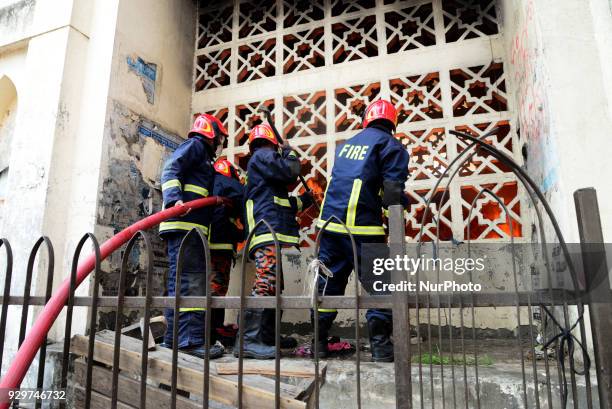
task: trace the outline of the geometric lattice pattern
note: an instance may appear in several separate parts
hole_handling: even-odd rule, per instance
[[[503,74],[503,67],[502,63],[492,63],[487,66],[480,66],[451,70],[451,79],[453,103],[453,112],[454,116],[462,116],[470,114],[478,114],[492,112],[499,112],[507,110],[507,101],[505,85],[505,77]]]
[[[429,73],[420,75],[408,77],[403,77],[392,79],[389,83],[391,99],[398,110],[398,123],[422,121],[432,119],[442,118],[441,93],[439,73]]]
[[[445,39],[447,43],[468,39],[497,34],[498,32],[498,21],[495,8],[496,3],[495,0],[443,0],[442,5],[444,20]]]
[[[476,38],[494,35],[499,32],[494,0],[445,0],[441,2],[397,0],[328,0],[328,11],[325,0],[242,0],[233,2],[227,1],[201,2],[197,28],[196,56],[205,55],[215,59],[221,57],[217,63],[221,66],[233,56],[238,58],[237,67],[229,72],[230,80],[219,82],[215,77],[216,69],[210,75],[212,85],[196,84],[195,91],[255,80],[334,65],[352,62],[387,54],[393,54]],[[209,69],[200,65],[207,63],[206,59],[195,59],[203,83],[208,81]],[[229,49],[221,56],[213,54],[221,49]],[[443,16],[436,24],[435,14]]]
[[[358,129],[361,125],[361,119],[364,113],[366,107],[378,97],[380,93],[380,82],[367,84],[341,88],[335,90],[335,99],[334,103],[335,107],[335,128],[336,132],[341,132]]]
[[[422,5],[411,6],[387,12],[384,16],[384,22],[386,37],[386,46],[388,54],[435,45],[436,41],[434,25],[433,8],[432,3],[420,4]]]
[[[264,119],[260,111],[263,106],[272,112],[275,124],[300,157],[303,176],[316,195],[324,193],[337,147],[360,130],[364,109],[371,102],[382,97],[392,100],[399,112],[396,137],[410,153],[406,234],[414,240],[424,222],[422,239],[465,240],[469,231],[470,238],[481,241],[507,239],[510,231],[519,238],[523,233],[522,192],[511,171],[485,153],[475,152],[458,172],[455,183],[449,187],[443,182],[434,193],[433,187],[454,158],[468,146],[448,132],[453,129],[479,136],[497,127],[498,135],[487,141],[520,162],[520,145],[513,123],[503,56],[493,54],[490,43],[501,35],[494,0],[313,0],[266,0],[262,1],[218,1],[201,9],[196,44],[194,93],[194,112],[208,112],[220,116],[231,136],[225,155],[241,169],[245,169],[248,161],[247,139],[249,130]],[[486,195],[476,200],[476,207],[469,218],[469,207],[480,189],[486,187],[499,195],[510,211],[513,222],[509,225],[500,206]],[[302,245],[312,245],[315,232],[310,219],[317,214],[301,215]],[[482,46],[464,56],[461,48],[474,45],[476,40]],[[430,214],[423,222],[425,204],[431,197]],[[304,189],[298,184],[295,193]]]
[[[325,91],[316,91],[308,94],[285,96],[283,102],[283,133],[287,139],[292,139],[297,137],[316,136],[326,134],[325,103]]]

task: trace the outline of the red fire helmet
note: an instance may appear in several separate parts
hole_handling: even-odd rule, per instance
[[[218,159],[214,164],[214,168],[216,172],[220,174],[228,177],[232,177],[240,181],[240,178],[237,170],[234,166],[229,160],[223,159]]]
[[[212,115],[208,114],[199,114],[194,121],[192,129],[189,132],[188,137],[198,134],[203,136],[209,139],[214,139],[216,134],[215,132],[215,128],[222,134],[226,136],[229,134],[219,119]]]
[[[249,145],[251,146],[255,140],[265,140],[275,145],[278,145],[278,142],[271,127],[267,124],[259,124],[254,127],[249,134]]]
[[[364,115],[363,124],[362,124],[365,129],[372,121],[379,119],[385,119],[391,122],[394,128],[397,126],[397,110],[390,101],[380,99],[370,104],[366,109]]]

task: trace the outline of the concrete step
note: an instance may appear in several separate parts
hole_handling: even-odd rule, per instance
[[[454,381],[453,383],[452,367],[435,365],[432,372],[429,365],[422,364],[420,378],[418,363],[412,366],[412,386],[413,408],[465,408],[466,394],[469,408],[521,409],[536,408],[536,398],[531,363],[526,361],[527,406],[524,401],[522,369],[520,363],[498,363],[478,368],[480,406],[477,405],[476,395],[477,382],[473,365],[466,368],[467,376],[464,381],[463,365],[454,365]],[[326,382],[321,390],[320,401],[320,409],[345,409],[356,408],[355,365],[351,360],[328,360],[328,368]],[[362,362],[361,371],[362,409],[378,409],[395,408],[394,364]],[[545,369],[543,361],[538,361],[537,373],[538,399],[541,408],[549,408]],[[554,361],[549,361],[550,368],[552,408],[562,408],[556,365]],[[587,397],[584,377],[576,376],[578,408],[587,407]],[[599,408],[596,389],[596,381],[592,375],[593,391],[593,407]],[[567,407],[573,407],[571,387]],[[570,380],[568,371],[568,386]]]

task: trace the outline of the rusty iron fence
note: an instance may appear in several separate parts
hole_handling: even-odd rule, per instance
[[[65,324],[60,386],[68,387],[70,344],[74,308],[87,308],[89,315],[88,333],[96,334],[98,308],[111,307],[116,309],[112,378],[111,409],[117,408],[122,312],[124,308],[137,308],[143,310],[144,322],[141,361],[139,408],[146,407],[150,310],[157,308],[171,308],[178,317],[179,308],[188,307],[237,309],[243,323],[245,308],[273,308],[276,312],[275,341],[275,408],[281,408],[281,351],[280,347],[281,313],[283,309],[314,310],[313,337],[319,338],[318,309],[346,309],[354,311],[355,329],[355,386],[354,407],[362,408],[360,328],[360,311],[369,308],[393,308],[396,408],[482,407],[479,380],[478,338],[476,334],[475,308],[505,306],[515,308],[520,328],[521,309],[527,309],[529,332],[516,334],[516,352],[520,355],[522,379],[519,399],[523,407],[548,408],[567,407],[570,397],[574,408],[578,408],[577,378],[584,377],[586,408],[611,408],[610,375],[612,361],[610,303],[602,301],[610,298],[609,284],[598,287],[599,294],[595,301],[589,297],[589,287],[597,274],[608,276],[595,192],[592,188],[576,191],[575,197],[581,241],[584,245],[583,259],[585,276],[580,278],[551,209],[538,187],[514,161],[484,141],[494,130],[479,138],[458,132],[450,132],[471,143],[446,169],[428,199],[423,220],[427,217],[436,190],[444,183],[450,185],[461,167],[478,152],[491,155],[511,168],[534,204],[541,246],[546,244],[543,209],[556,235],[556,239],[571,273],[573,291],[555,289],[550,286],[547,291],[520,291],[518,286],[506,293],[420,293],[396,292],[392,295],[361,294],[359,281],[355,280],[355,294],[344,296],[320,296],[315,288],[312,295],[288,296],[278,291],[274,297],[254,297],[245,295],[247,250],[255,228],[246,239],[240,269],[240,296],[210,296],[210,251],[205,233],[196,228],[187,234],[199,237],[204,247],[207,290],[205,296],[156,296],[152,295],[153,255],[148,233],[140,231],[133,236],[123,251],[117,296],[100,296],[101,264],[100,247],[95,237],[89,233],[82,237],[75,250],[72,263],[70,296],[65,307]],[[13,258],[9,240],[0,239],[6,266],[0,314],[0,364],[4,356],[8,306],[21,306],[19,345],[23,342],[31,307],[46,305],[51,295],[54,270],[54,249],[49,237],[41,237],[31,250],[26,272],[24,293],[20,295],[11,294]],[[440,314],[451,309],[460,310],[459,337],[451,330],[446,334],[450,360],[435,364],[442,383],[441,394],[434,391],[434,363],[413,362],[412,357],[435,353],[432,338],[444,339]],[[534,347],[536,343],[532,320],[534,307],[539,307],[556,328],[556,333],[546,340],[546,345],[557,349],[555,364],[544,358],[544,377],[536,362]],[[93,247],[96,257],[91,296],[75,296],[76,271],[80,255],[87,241]],[[129,257],[138,242],[144,248],[145,296],[125,296]],[[406,246],[402,206],[392,206],[389,210],[389,255],[405,255]],[[30,294],[37,255],[44,247],[47,257],[45,295]],[[209,408],[211,331],[205,330],[205,357],[203,361],[202,408]],[[237,408],[243,408],[244,362],[243,358],[244,334],[240,327],[237,340],[238,357]],[[86,363],[85,406],[90,408],[93,378],[94,337],[90,335]],[[177,407],[178,348],[172,347],[171,408]],[[266,226],[274,238],[277,258],[277,288],[283,288],[282,258],[275,232],[264,219],[256,224]],[[318,409],[320,399],[318,343],[314,342],[314,404]],[[43,344],[38,357],[37,387],[44,388],[46,348]],[[471,204],[473,209],[479,196],[488,195],[502,207],[512,230],[512,222],[505,204],[493,191],[483,188]],[[596,386],[591,383],[590,357],[585,347],[591,339],[594,347]],[[181,245],[177,261],[176,288],[180,288],[185,250]],[[468,394],[468,370],[475,374],[475,393]],[[584,320],[585,304],[590,305],[591,329],[587,331]],[[405,271],[394,270],[391,279],[398,283],[407,278]],[[355,241],[348,228],[344,226],[352,242],[354,263],[358,264]],[[472,322],[470,335],[462,314],[467,310]],[[474,359],[469,363],[466,342],[471,342]],[[211,314],[205,314],[205,329],[211,328]],[[317,237],[315,255],[318,251],[325,225]],[[416,330],[418,343],[411,345],[411,330]],[[172,345],[177,346],[178,330],[175,324]],[[532,352],[531,366],[524,360],[527,352]],[[528,382],[532,382],[534,396],[528,396]],[[464,358],[458,363],[452,358],[456,352]],[[438,315],[437,325],[431,323],[432,314]],[[409,322],[413,311],[417,322]],[[429,319],[421,323],[423,311]],[[428,376],[430,391],[424,390]],[[327,222],[344,223],[336,218]],[[510,230],[511,247],[515,241]],[[443,385],[450,378],[449,388]]]

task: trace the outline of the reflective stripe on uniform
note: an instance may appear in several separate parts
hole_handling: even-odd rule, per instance
[[[209,239],[209,249],[212,250],[233,250],[233,245],[230,243],[212,243]],[[212,230],[212,225],[209,230],[209,237],[213,237]]]
[[[209,248],[212,250],[233,250],[233,245],[230,243],[209,243]]]
[[[353,185],[347,209],[346,226],[353,235],[386,235],[383,226],[362,226],[356,225],[357,205],[358,205],[360,193],[362,185],[362,179],[355,179]],[[331,222],[324,228],[327,231],[344,234],[347,234],[347,230],[342,224]],[[326,221],[320,218],[317,223],[317,227],[322,228]],[[328,188],[331,183],[331,178],[328,184]],[[326,190],[326,196],[327,194],[327,188]]]
[[[203,225],[188,222],[180,221],[169,221],[165,222],[161,222],[159,230],[161,232],[169,230],[191,230],[194,228],[201,228],[204,234],[208,235],[208,227]]]
[[[202,196],[206,197],[210,194],[209,193],[207,189],[196,185],[190,184],[186,184],[184,188],[185,193],[186,192],[190,192],[198,194]]]
[[[297,207],[297,211],[300,212],[302,211],[303,207],[303,203],[300,197],[296,197]]]
[[[359,199],[362,183],[361,179],[354,179],[353,185],[348,205],[346,223],[349,226],[355,226],[357,207]]]
[[[256,246],[262,243],[274,240],[272,233],[267,233],[263,234],[254,236],[249,246],[249,250],[252,250]],[[276,232],[276,236],[279,242],[283,242],[293,244],[299,244],[299,236],[293,236],[277,233]]]
[[[192,307],[187,307],[185,308],[179,308],[179,312],[191,312],[206,311],[206,308]]]
[[[171,179],[173,180],[169,180],[163,183],[161,187],[162,189],[162,191],[164,191],[173,187],[177,187],[177,188],[181,189],[181,184],[179,180],[177,179]]]
[[[319,218],[320,220],[322,216],[325,203],[329,186],[331,185],[332,178],[330,175],[330,178],[328,182],[325,190],[324,195],[320,208]]]
[[[285,207],[291,207],[291,205],[288,199],[282,198],[275,196],[272,198],[274,199],[274,203]]]
[[[319,307],[318,312],[328,313],[337,312],[337,309],[328,309],[320,308]]]
[[[254,228],[255,224],[253,212],[253,202],[250,198],[246,203],[247,220],[248,230],[249,232]]]
[[[350,232],[355,235],[385,235],[385,232],[383,226],[351,226],[347,225]],[[331,222],[326,226],[325,230],[327,231],[344,234],[347,234],[346,228],[342,224]],[[325,220],[319,220],[317,223],[317,227],[322,229],[325,222]]]

